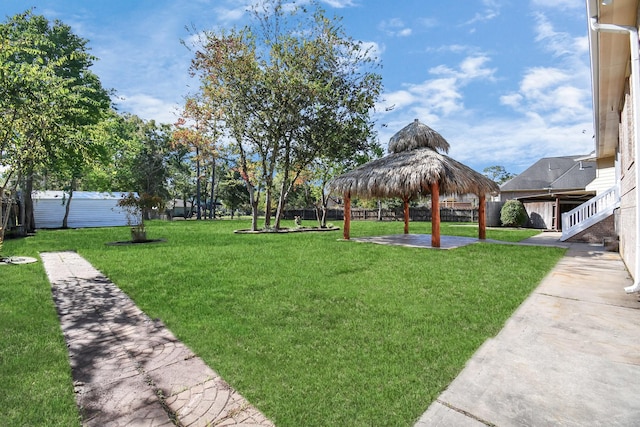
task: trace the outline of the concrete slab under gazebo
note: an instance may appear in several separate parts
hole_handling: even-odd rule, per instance
[[[432,236],[429,234],[396,234],[392,235],[359,237],[347,239],[356,242],[380,244],[381,245],[399,246],[417,248],[428,248],[453,249],[480,242],[478,238],[455,236],[441,236],[440,241],[440,246],[436,247],[432,245]]]
[[[374,198],[402,198],[404,206],[404,233],[409,234],[409,203],[415,196],[430,194],[432,206],[432,222],[431,247],[441,247],[439,198],[440,194],[458,194],[475,193],[479,199],[479,239],[486,239],[486,219],[485,208],[486,194],[496,193],[500,190],[497,184],[483,175],[438,151],[448,152],[449,144],[440,134],[416,120],[398,132],[390,139],[388,155],[365,164],[332,180],[330,184],[331,191],[342,193],[344,200],[344,220],[343,235],[346,241],[350,239],[351,205],[351,197]]]

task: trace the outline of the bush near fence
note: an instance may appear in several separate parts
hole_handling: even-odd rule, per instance
[[[356,208],[351,210],[351,220],[361,220],[404,221],[403,210],[387,210],[383,209],[380,213],[378,209],[360,209]],[[442,222],[478,222],[478,209],[440,208],[440,218]],[[291,209],[284,212],[284,219],[294,219],[295,216],[299,216],[302,220],[315,221],[317,220],[315,209]],[[409,212],[410,221],[432,221],[431,209],[420,207],[410,207]],[[341,209],[327,209],[326,221],[340,221],[344,220],[344,211]]]

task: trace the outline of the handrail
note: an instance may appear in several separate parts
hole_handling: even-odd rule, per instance
[[[561,240],[565,240],[580,231],[584,230],[594,223],[602,219],[601,217],[606,214],[607,217],[613,210],[619,206],[620,200],[620,193],[619,186],[615,185],[606,191],[575,208],[568,212],[562,214],[562,236]]]

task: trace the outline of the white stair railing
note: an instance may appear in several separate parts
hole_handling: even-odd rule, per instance
[[[562,236],[560,240],[564,241],[570,237],[586,229],[612,214],[614,210],[620,205],[620,196],[619,185],[615,186],[595,197],[568,212],[562,214]]]

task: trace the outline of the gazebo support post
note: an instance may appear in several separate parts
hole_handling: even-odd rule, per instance
[[[485,207],[486,203],[486,196],[483,192],[477,196],[479,196],[478,214],[479,228],[479,240],[486,240],[486,211]]]
[[[409,199],[407,196],[403,196],[403,204],[404,224],[404,234],[409,234]]]
[[[344,195],[344,216],[343,237],[346,241],[350,239],[350,233],[351,211],[351,203],[350,192],[346,192]]]
[[[556,195],[555,215],[555,223],[553,226],[555,230],[556,231],[560,231],[560,221],[561,217],[560,208],[560,197]]]
[[[436,248],[440,248],[440,218],[439,195],[439,182],[435,182],[430,184],[432,211],[432,247]]]

